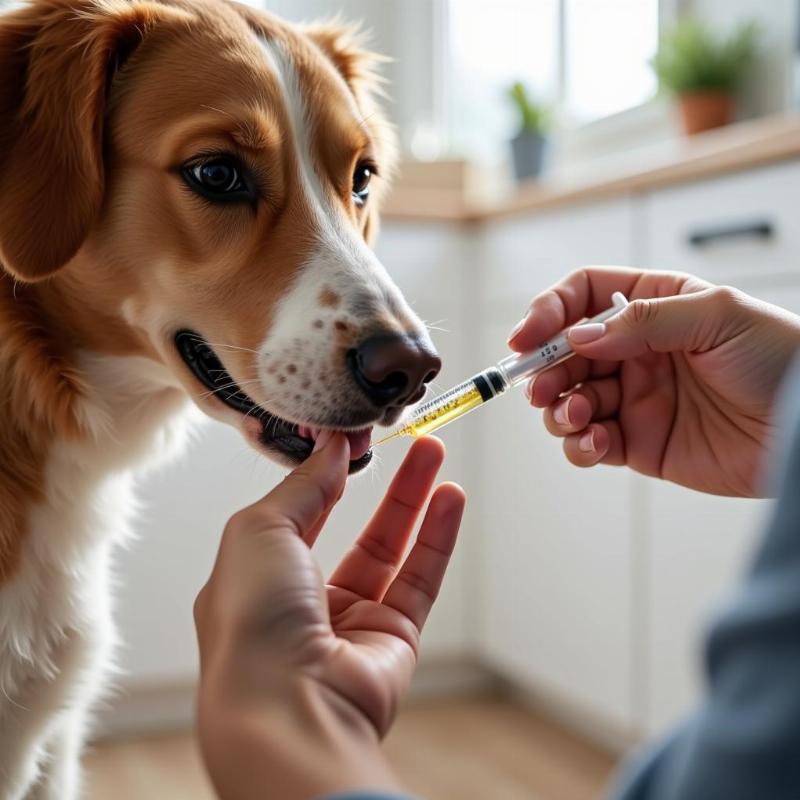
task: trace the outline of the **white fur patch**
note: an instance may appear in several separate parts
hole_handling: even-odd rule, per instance
[[[134,508],[132,467],[150,465],[176,454],[185,440],[189,419],[180,413],[188,407],[184,395],[174,389],[174,380],[162,366],[143,358],[123,358],[86,354],[80,361],[93,392],[82,413],[95,439],[78,444],[54,441],[45,470],[45,502],[31,508],[19,572],[0,592],[0,798],[24,798],[30,785],[41,774],[46,797],[71,799],[78,790],[78,756],[89,710],[103,690],[110,670],[114,642],[110,587],[112,546],[129,535]]]
[[[382,331],[428,337],[423,324],[410,309],[385,269],[341,209],[332,200],[315,168],[309,126],[309,115],[297,73],[288,55],[278,42],[260,40],[266,58],[276,73],[292,128],[291,133],[299,169],[299,183],[316,228],[317,249],[299,270],[291,288],[281,300],[271,329],[260,350],[259,374],[269,400],[269,409],[291,421],[330,424],[330,414],[340,412],[349,395],[357,401],[358,395],[337,356],[334,322],[344,323],[355,336]],[[323,290],[335,294],[341,300],[334,310],[319,302]],[[296,372],[286,372],[286,364],[294,365]],[[353,116],[358,117],[358,110],[353,102]],[[342,93],[349,93],[342,79]]]

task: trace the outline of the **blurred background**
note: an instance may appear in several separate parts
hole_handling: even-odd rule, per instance
[[[800,311],[800,47],[800,2],[781,0],[266,0],[265,6],[295,21],[334,16],[363,21],[375,49],[392,57],[385,70],[404,161],[385,213],[378,253],[418,312],[430,322],[445,365],[437,388],[448,386],[504,355],[506,335],[537,293],[578,265],[608,263],[686,270]],[[608,468],[580,471],[569,466],[519,392],[443,431],[449,454],[445,477],[462,482],[471,496],[459,551],[424,638],[419,676],[386,747],[414,791],[443,800],[577,800],[598,796],[616,762],[630,749],[663,733],[689,710],[702,684],[698,640],[746,562],[768,509],[760,502],[712,498]],[[138,538],[119,553],[116,613],[121,637],[119,690],[102,711],[100,735],[88,759],[92,798],[209,798],[190,735],[197,660],[190,606],[210,570],[223,523],[232,512],[266,492],[282,474],[244,447],[237,434],[209,421],[181,462],[141,480]],[[354,480],[316,549],[329,570],[371,513],[407,446],[396,442],[381,450],[375,468]]]

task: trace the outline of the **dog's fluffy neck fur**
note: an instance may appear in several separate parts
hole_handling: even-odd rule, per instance
[[[0,587],[12,577],[26,537],[25,507],[48,500],[45,473],[54,445],[73,453],[76,459],[101,464],[100,473],[126,471],[150,454],[163,451],[157,439],[186,404],[185,394],[167,369],[135,348],[132,333],[130,347],[99,348],[97,319],[102,317],[100,309],[83,309],[95,318],[94,333],[81,330],[79,304],[74,293],[58,279],[37,285],[16,284],[5,274],[0,279],[0,325],[5,334],[0,345],[0,436],[2,442],[0,491],[7,495],[0,504]],[[109,330],[109,341],[119,343],[123,336],[118,322],[116,330]],[[72,322],[69,330],[62,329],[66,318]]]

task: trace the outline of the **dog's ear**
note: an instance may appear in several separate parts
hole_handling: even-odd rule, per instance
[[[35,0],[20,10],[0,16],[0,264],[19,280],[36,281],[53,274],[76,254],[101,208],[104,193],[103,120],[111,79],[155,24],[167,18],[183,17],[183,12],[152,2],[128,2],[124,0]]]
[[[358,24],[349,24],[338,18],[328,21],[323,21],[302,26],[302,30],[318,46],[344,78],[355,94],[382,94],[382,88],[385,82],[378,70],[380,65],[390,61],[390,59],[368,49],[369,36]]]
[[[372,244],[377,235],[379,223],[378,212],[382,192],[386,189],[395,169],[397,158],[396,136],[394,128],[386,119],[378,101],[386,96],[384,89],[385,80],[378,71],[381,65],[392,60],[368,49],[369,37],[358,25],[347,24],[338,19],[303,26],[302,30],[317,46],[342,76],[353,93],[366,125],[370,128],[378,153],[379,179],[371,196],[369,208],[364,220],[363,234],[367,242]]]

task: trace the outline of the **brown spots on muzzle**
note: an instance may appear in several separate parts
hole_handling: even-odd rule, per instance
[[[320,305],[324,308],[338,308],[341,302],[341,296],[329,288],[326,287],[321,290],[318,299]]]

